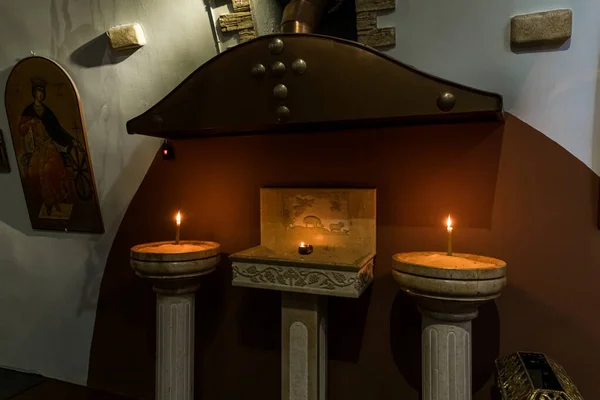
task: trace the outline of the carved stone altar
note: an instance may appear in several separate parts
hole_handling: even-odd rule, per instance
[[[324,400],[326,396],[327,330],[327,317],[326,296],[358,298],[372,281],[375,251],[376,208],[375,189],[261,189],[261,245],[229,256],[233,263],[232,285],[282,291],[282,400]],[[300,242],[314,247],[312,254],[304,255],[299,253]]]

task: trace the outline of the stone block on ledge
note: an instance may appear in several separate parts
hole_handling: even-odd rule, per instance
[[[516,16],[511,19],[511,45],[513,48],[526,49],[545,49],[558,48],[571,38],[572,30],[572,11],[567,9],[549,11]]]

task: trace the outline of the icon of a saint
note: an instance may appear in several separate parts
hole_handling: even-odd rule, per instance
[[[47,215],[51,215],[54,209],[60,213],[62,204],[69,201],[71,193],[71,187],[67,167],[61,153],[69,154],[77,141],[73,136],[63,128],[53,112],[44,102],[46,95],[46,81],[37,78],[31,80],[33,102],[23,110],[19,124],[19,132],[24,139],[25,154],[21,161],[22,167],[25,171],[28,180],[41,200],[43,206]]]

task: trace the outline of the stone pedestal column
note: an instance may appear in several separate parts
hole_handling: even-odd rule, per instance
[[[506,263],[498,259],[477,255],[456,253],[450,256],[444,253],[428,252],[417,252],[413,253],[400,253],[393,256],[393,275],[403,291],[415,297],[422,319],[422,400],[472,400],[472,377],[471,356],[472,352],[471,335],[471,321],[478,316],[478,307],[483,303],[497,298],[506,284]]]
[[[136,246],[131,249],[131,265],[138,276],[152,280],[157,297],[156,308],[157,321],[156,326],[156,379],[155,396],[156,400],[194,400],[194,369],[195,291],[199,288],[198,278],[213,271],[219,261],[219,244],[211,242],[183,241],[179,243],[167,242],[150,243]]]
[[[477,310],[464,314],[438,312],[419,307],[422,317],[422,400],[471,400],[472,396],[471,379],[472,375],[471,358],[472,351],[471,332],[471,320],[477,316]]]
[[[282,292],[282,399],[289,400],[325,400],[326,396],[327,366],[327,319],[326,304],[327,298],[316,295],[286,292]]]

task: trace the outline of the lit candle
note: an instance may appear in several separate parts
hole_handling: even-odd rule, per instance
[[[298,248],[298,250],[299,254],[303,255],[307,255],[313,252],[313,246],[308,244],[306,244],[303,242],[301,242]]]
[[[176,241],[175,239],[176,244],[179,244],[180,240],[180,235],[181,219],[181,215],[179,211],[178,212],[176,216]]]
[[[452,230],[453,232],[452,221],[450,215],[449,215],[447,219],[447,227],[448,237],[447,254],[448,256],[452,256]]]

